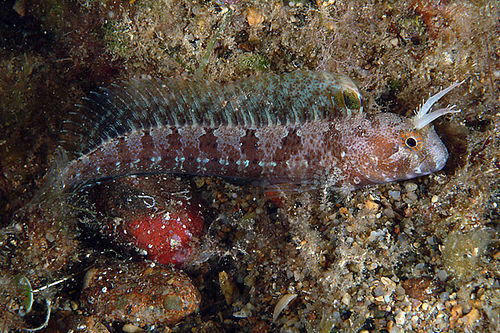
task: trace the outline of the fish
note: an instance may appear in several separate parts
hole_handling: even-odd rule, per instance
[[[65,190],[86,183],[135,174],[161,173],[219,177],[261,181],[266,184],[293,184],[299,186],[338,188],[350,191],[365,186],[405,180],[430,174],[442,170],[448,158],[448,151],[431,124],[434,120],[446,114],[459,112],[454,105],[432,111],[433,105],[446,94],[464,82],[455,83],[427,99],[411,118],[389,112],[365,113],[362,96],[356,84],[347,76],[325,72],[303,70],[282,74],[268,73],[223,84],[205,81],[173,78],[164,81],[150,77],[134,79],[128,82],[101,88],[87,96],[74,113],[74,119],[65,123],[65,143],[71,143],[79,155],[68,163],[60,172],[61,185]]]

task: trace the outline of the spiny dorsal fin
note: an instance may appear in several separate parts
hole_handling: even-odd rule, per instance
[[[67,122],[66,132],[80,143],[76,150],[84,151],[93,148],[104,140],[122,135],[134,129],[166,125],[179,126],[188,125],[213,127],[223,125],[234,126],[238,125],[250,128],[278,124],[293,124],[332,118],[362,111],[361,96],[355,84],[346,77],[325,72],[300,71],[279,75],[269,73],[256,77],[243,79],[224,85],[212,82],[195,81],[178,78],[173,78],[163,82],[156,79],[135,79],[123,84],[114,84],[107,88],[102,88],[86,97],[84,105],[79,105],[82,114],[79,119],[72,119]]]

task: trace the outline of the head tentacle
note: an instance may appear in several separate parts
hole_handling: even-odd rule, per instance
[[[449,113],[457,113],[461,111],[461,109],[455,110],[456,105],[446,107],[432,112],[432,106],[440,99],[446,94],[453,89],[459,86],[465,82],[465,80],[460,81],[462,82],[455,83],[447,88],[442,90],[436,94],[432,96],[420,106],[417,110],[416,115],[411,119],[416,129],[420,129],[426,126],[439,117]]]

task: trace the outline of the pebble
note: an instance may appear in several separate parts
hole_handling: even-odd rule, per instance
[[[477,309],[473,308],[468,314],[459,319],[459,322],[466,324],[467,326],[471,326],[481,318],[481,314],[480,313]]]
[[[448,292],[444,292],[442,293],[441,293],[439,297],[440,297],[440,298],[444,303],[444,301],[448,301],[450,298],[450,294]]]
[[[436,294],[440,287],[435,281],[428,277],[413,277],[403,282],[402,285],[408,295],[413,298],[422,301]]]
[[[404,201],[409,204],[413,204],[414,203],[418,200],[418,196],[413,192],[409,192],[405,197]]]
[[[383,230],[373,230],[368,238],[368,242],[372,242],[379,241],[383,240],[383,239],[385,235],[385,231]]]
[[[411,183],[405,183],[405,188],[407,192],[413,192],[417,190],[418,186],[414,183],[409,182]]]
[[[395,214],[392,208],[390,207],[386,207],[388,208],[385,208],[383,212],[386,217],[390,219],[394,218],[395,216]]]
[[[122,327],[122,331],[126,333],[138,333],[143,332],[145,331],[141,328],[137,326],[130,324],[126,324]]]
[[[402,326],[405,324],[406,320],[406,313],[402,311],[401,311],[395,316],[395,320],[397,325]]]
[[[439,270],[436,275],[438,279],[442,282],[446,281],[449,275],[448,275],[447,271],[443,269],[444,270]]]
[[[346,293],[345,293],[341,300],[344,305],[349,306],[351,301],[351,297],[350,294]]]
[[[402,192],[398,191],[389,190],[388,193],[390,197],[394,200],[399,201],[401,198],[401,193]]]
[[[390,329],[390,333],[401,333],[405,331],[401,328],[397,326],[394,326]]]
[[[223,294],[227,304],[232,305],[234,301],[238,298],[239,292],[238,286],[237,286],[232,277],[228,275],[226,271],[223,271],[219,272],[219,283],[221,290],[222,294]]]
[[[365,202],[365,208],[374,212],[375,212],[379,209],[380,205],[371,200],[369,200]]]

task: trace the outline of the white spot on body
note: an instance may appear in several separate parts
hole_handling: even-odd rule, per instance
[[[317,122],[302,123],[296,127],[297,129],[296,133],[300,138],[300,146],[297,153],[290,156],[286,162],[289,173],[291,173],[298,177],[310,177],[312,171],[315,175],[324,175],[325,171],[329,169],[335,161],[333,161],[331,155],[326,152],[325,139],[325,135],[329,129],[329,123],[326,121],[319,121]],[[313,156],[318,160],[313,160]]]
[[[184,171],[184,167],[183,165],[186,158],[182,156],[181,157],[177,156],[174,158],[175,164],[175,169],[179,170],[180,171]]]

